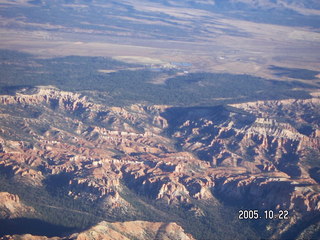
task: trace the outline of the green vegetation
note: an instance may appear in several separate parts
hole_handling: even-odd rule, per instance
[[[302,160],[304,168],[305,167],[310,169],[311,168],[320,168],[320,150],[318,149],[314,149],[308,148],[304,158]]]
[[[65,174],[59,179],[51,179],[45,182],[45,187],[36,187],[15,182],[13,179],[8,178],[2,173],[0,177],[0,191],[6,191],[14,194],[18,194],[24,203],[35,208],[36,215],[14,220],[0,220],[1,223],[8,227],[19,226],[17,229],[12,229],[10,233],[27,233],[23,224],[32,227],[29,232],[50,236],[70,234],[72,232],[81,231],[101,221],[124,221],[141,220],[157,222],[175,222],[179,224],[198,239],[249,239],[258,239],[258,233],[254,232],[248,223],[237,220],[237,210],[233,207],[225,207],[222,204],[203,201],[194,201],[189,204],[182,204],[182,208],[176,205],[167,205],[166,202],[154,200],[146,196],[138,194],[124,186],[120,195],[133,206],[134,211],[123,214],[121,210],[110,212],[106,209],[101,208],[99,201],[95,203],[79,199],[75,200],[66,194],[67,189],[64,183],[66,176]],[[204,216],[196,216],[192,210],[193,207],[203,210]],[[45,227],[43,231],[36,227],[35,224]],[[231,222],[231,225],[225,225],[226,222]]]
[[[271,67],[269,69],[273,70],[277,76],[286,77],[297,79],[312,80],[316,79],[316,75],[320,73],[320,72],[306,69],[293,68],[289,68],[274,66],[270,66]]]
[[[320,232],[319,228],[320,220],[320,214],[317,212],[310,212],[312,213],[308,213],[301,218],[297,222],[294,226],[292,226],[284,232],[281,237],[281,240],[290,239],[319,239]]]
[[[138,66],[100,57],[78,57],[74,56],[48,59],[41,59],[25,54],[3,50],[0,54],[0,94],[12,94],[17,90],[23,87],[31,88],[38,85],[53,85],[63,90],[72,91],[83,91],[100,101],[108,105],[125,105],[135,103],[164,104],[179,106],[199,106],[232,103],[253,100],[296,98],[307,98],[311,96],[305,91],[297,91],[293,88],[311,88],[312,86],[297,82],[284,82],[269,80],[248,75],[217,74],[211,73],[195,73],[169,78],[164,85],[152,84],[152,80],[160,76],[163,72],[156,72],[141,66],[136,71],[127,69]],[[100,73],[100,69],[118,70],[111,73]],[[168,71],[168,75],[173,74],[172,70]]]
[[[32,206],[36,211],[35,215],[29,217],[32,219],[37,219],[43,222],[75,230],[84,229],[102,220],[103,218],[103,214],[97,205],[85,200],[75,200],[67,195],[49,191],[44,187],[36,187],[28,184],[18,183],[14,180],[5,176],[2,171],[0,178],[0,191],[4,192],[8,192],[13,194],[17,194],[24,203],[29,206]]]
[[[310,226],[303,231],[297,238],[297,240],[314,239],[319,239],[320,237],[320,221],[318,221],[318,222]]]
[[[302,164],[301,165],[308,170],[310,177],[312,178],[319,183],[320,183],[320,150],[318,149],[313,149],[309,148],[311,149],[307,149],[305,156],[301,160]]]
[[[167,202],[160,200],[155,200],[143,194],[136,193],[134,189],[130,189],[124,186],[121,196],[139,211],[135,219],[136,220],[140,219],[148,221],[175,222],[184,228],[187,232],[192,234],[197,239],[209,240],[222,239],[259,239],[259,233],[254,231],[252,227],[253,223],[245,222],[238,220],[237,208],[230,206],[226,207],[222,204],[216,201],[199,201],[191,200],[191,203],[187,203],[179,205],[168,205]],[[193,209],[197,209],[205,214],[197,216]],[[232,224],[225,225],[226,221],[227,222]]]

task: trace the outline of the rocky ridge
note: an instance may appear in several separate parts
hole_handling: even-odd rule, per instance
[[[236,199],[240,201],[249,201],[255,206],[265,209],[289,209],[294,214],[316,213],[320,208],[320,195],[317,181],[310,174],[312,166],[307,164],[305,159],[310,149],[319,151],[319,99],[268,101],[202,108],[171,108],[167,106],[148,106],[136,105],[125,107],[109,107],[95,103],[94,100],[80,94],[60,91],[53,88],[39,88],[31,94],[21,92],[13,96],[0,96],[0,145],[0,167],[8,176],[35,185],[41,185],[51,176],[66,174],[72,176],[65,184],[69,189],[69,195],[75,198],[85,198],[93,201],[102,200],[112,209],[121,207],[125,211],[133,211],[132,206],[121,197],[122,184],[139,193],[172,204],[191,203],[191,200],[211,200],[216,195],[225,199]]]
[[[35,211],[32,207],[28,206],[27,206],[21,202],[19,196],[14,194],[12,194],[5,192],[0,192],[0,215],[1,219],[6,218],[15,218],[24,216],[35,212]]]
[[[65,239],[82,240],[102,240],[100,239],[109,240],[120,239],[127,240],[131,239],[150,240],[154,239],[173,240],[195,240],[191,235],[184,232],[183,228],[175,223],[150,222],[140,221],[133,221],[131,222],[118,222],[112,223],[106,222],[102,222],[84,232],[73,234],[65,238],[61,238],[57,237],[49,238],[42,236],[33,236],[29,234],[23,235],[5,236],[0,239],[3,240],[59,240]]]

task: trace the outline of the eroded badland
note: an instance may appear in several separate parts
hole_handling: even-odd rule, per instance
[[[310,6],[294,1],[194,1],[89,1],[39,1],[0,1],[1,20],[0,55],[1,62],[0,91],[0,229],[1,239],[222,239],[313,239],[320,236],[320,156],[319,27],[316,22],[320,11],[316,1],[310,1]],[[258,209],[263,217],[251,221],[238,219],[240,209]],[[282,16],[281,24],[266,17],[273,12],[275,18]],[[274,219],[265,219],[264,210],[274,212]],[[288,211],[287,219],[279,219],[279,211]],[[262,11],[259,18],[255,15],[257,11]],[[34,54],[29,55],[15,50]]]

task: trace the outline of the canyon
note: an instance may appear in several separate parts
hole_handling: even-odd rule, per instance
[[[112,1],[102,0],[50,0],[0,0],[0,239],[86,240],[115,239],[197,239],[202,240],[291,239],[300,240],[320,238],[320,98],[319,41],[320,6],[317,0],[293,0],[139,0]]]
[[[0,164],[1,172],[14,181],[37,187],[55,184],[61,178],[60,187],[67,189],[68,196],[74,199],[84,199],[99,203],[105,211],[111,214],[118,212],[130,216],[142,214],[124,196],[123,192],[128,188],[140,196],[172,206],[182,206],[189,214],[199,218],[207,214],[196,202],[207,202],[214,204],[235,202],[254,209],[275,209],[290,210],[290,219],[277,224],[282,224],[281,230],[273,230],[272,237],[281,236],[304,220],[310,220],[319,215],[320,205],[319,170],[320,122],[320,99],[315,91],[312,98],[300,100],[293,99],[261,101],[206,107],[174,107],[162,105],[145,105],[137,104],[125,107],[111,107],[98,103],[93,99],[81,93],[62,91],[53,87],[36,87],[22,89],[13,95],[0,95],[0,147]],[[23,215],[22,207],[28,213],[36,210],[19,203],[18,196],[2,192],[3,199],[0,211],[6,213],[5,218],[16,218],[18,213]],[[83,232],[77,239],[89,239]],[[176,228],[177,225],[169,225],[166,229]],[[193,239],[185,237],[176,239]]]

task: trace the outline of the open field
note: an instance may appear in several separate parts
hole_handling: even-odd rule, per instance
[[[197,71],[224,72],[240,74],[250,74],[262,77],[286,80],[287,78],[276,76],[269,66],[277,66],[289,68],[298,68],[319,71],[320,34],[317,30],[309,27],[286,26],[235,19],[216,13],[199,9],[193,9],[181,7],[167,7],[159,3],[145,2],[134,4],[134,11],[130,12],[127,8],[130,4],[124,6],[104,3],[93,5],[101,9],[101,19],[95,19],[90,22],[80,21],[81,14],[92,14],[88,9],[87,5],[65,4],[61,12],[65,10],[71,11],[70,22],[61,23],[55,18],[48,17],[47,22],[29,21],[30,16],[24,17],[9,17],[3,14],[1,21],[1,29],[0,48],[24,51],[45,57],[74,55],[91,56],[105,56],[132,62],[147,64],[168,64],[172,62],[188,62],[192,64],[188,70],[193,72]],[[15,10],[27,15],[26,10],[40,7],[25,3]],[[7,12],[10,5],[1,2],[0,9],[2,13]],[[43,10],[54,12],[58,11],[54,6]],[[109,13],[111,9],[115,9],[113,13]],[[107,19],[113,19],[110,24]]]

